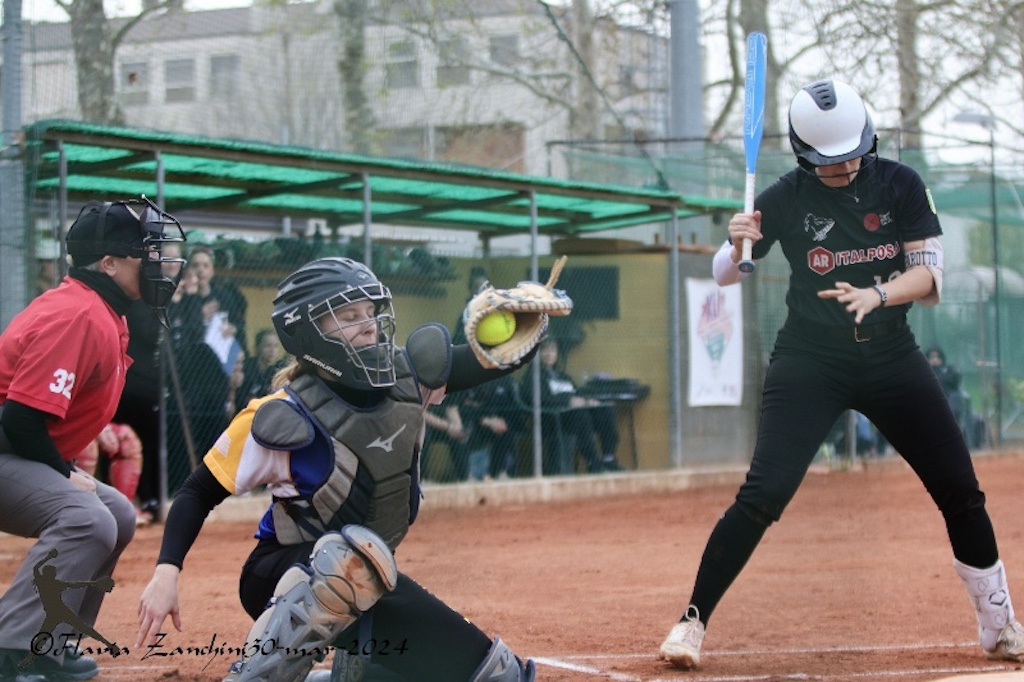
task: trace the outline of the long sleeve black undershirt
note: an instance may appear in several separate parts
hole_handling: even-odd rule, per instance
[[[452,368],[447,385],[447,392],[452,393],[468,389],[509,374],[528,364],[537,353],[537,346],[527,354],[519,364],[507,369],[486,369],[479,362],[468,345],[455,345],[452,350]]]
[[[220,483],[202,462],[187,478],[175,495],[173,503],[166,518],[161,547],[157,564],[172,564],[181,569],[186,555],[197,538],[210,511],[231,494]]]
[[[0,426],[11,446],[14,454],[23,458],[45,464],[66,477],[70,477],[72,466],[62,458],[48,431],[46,423],[47,419],[54,418],[51,414],[10,399],[3,404],[3,409],[0,415]]]

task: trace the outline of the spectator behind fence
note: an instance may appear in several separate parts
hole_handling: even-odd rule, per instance
[[[930,347],[926,354],[929,362],[945,394],[950,407],[963,434],[968,445],[973,448],[984,444],[986,440],[984,421],[980,417],[973,414],[968,394],[962,388],[962,375],[956,367],[947,363],[944,351],[938,345]]]
[[[204,245],[197,245],[189,251],[189,266],[196,274],[196,294],[201,298],[204,321],[208,323],[218,313],[223,313],[227,322],[233,326],[234,336],[242,350],[248,351],[246,322],[247,302],[237,285],[225,276],[216,274],[215,257],[211,247]],[[225,361],[226,373],[230,373],[233,361]]]
[[[193,267],[187,267],[168,309],[170,343],[166,344],[165,383],[167,387],[167,463],[168,491],[172,494],[212,445],[229,420],[226,410],[230,389],[230,376],[226,374],[217,355],[204,340],[205,331],[200,308],[201,300],[197,293],[197,277]]]
[[[458,407],[465,433],[464,447],[469,479],[478,481],[493,478],[507,479],[515,473],[517,443],[524,430],[522,411],[517,410],[514,403],[514,379],[509,375],[458,394]]]
[[[421,452],[421,466],[425,478],[436,476],[437,482],[465,481],[468,471],[465,447],[466,435],[459,409],[451,397],[447,397],[441,405],[430,405],[424,413],[426,428],[424,443]],[[435,474],[434,470],[439,468],[433,460],[433,449],[435,444],[443,444],[447,446],[450,456],[450,466],[446,471]]]
[[[576,386],[571,377],[559,368],[559,348],[557,340],[550,336],[541,343],[538,354],[541,370],[541,404],[543,409],[565,410],[560,416],[561,426],[565,434],[573,437],[589,473],[622,470],[615,455],[620,440],[614,408],[599,401],[578,395]],[[531,395],[532,377],[528,371],[522,377],[521,394],[525,396]],[[595,436],[601,445],[600,453],[596,447]],[[545,415],[546,423],[553,416]]]
[[[282,346],[276,332],[270,328],[263,328],[257,332],[255,339],[254,352],[251,357],[246,357],[242,366],[243,380],[236,391],[235,404],[238,409],[244,408],[251,399],[267,395],[273,391],[273,380],[278,371],[286,365]]]

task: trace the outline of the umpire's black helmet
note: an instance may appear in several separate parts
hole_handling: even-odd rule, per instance
[[[284,279],[279,285],[272,315],[273,324],[285,350],[298,358],[306,360],[329,374],[332,380],[352,388],[365,390],[390,387],[395,383],[394,346],[395,325],[391,293],[368,267],[349,258],[331,257],[316,260],[306,264]],[[361,301],[374,302],[374,317],[350,322],[338,319],[336,312],[345,306]],[[355,346],[338,331],[355,326],[364,330],[369,323],[376,326],[376,343]]]

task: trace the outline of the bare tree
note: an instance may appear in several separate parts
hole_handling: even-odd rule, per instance
[[[366,73],[367,67],[365,34],[367,18],[367,0],[335,0],[333,7],[339,29],[339,46],[337,64],[342,88],[345,126],[351,148],[358,153],[368,153],[372,151],[371,142],[374,119],[366,89]]]
[[[105,124],[122,125],[125,121],[124,113],[117,101],[115,89],[114,56],[118,47],[130,30],[148,14],[163,9],[175,1],[148,5],[140,14],[125,21],[115,31],[105,14],[102,0],[54,0],[69,15],[77,77],[77,87],[79,103],[83,119],[90,122]]]
[[[908,0],[859,2],[850,0],[805,0],[804,6],[817,28],[820,62],[855,85],[876,109],[897,111],[900,128],[905,131],[903,145],[912,148],[920,148],[923,120],[947,102],[977,98],[977,93],[990,92],[995,84],[999,54],[1011,47],[1015,38],[1004,22],[1005,2],[971,0]]]

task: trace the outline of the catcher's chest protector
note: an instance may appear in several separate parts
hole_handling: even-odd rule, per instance
[[[292,382],[288,389],[315,428],[329,437],[334,449],[334,465],[326,480],[310,495],[296,498],[276,498],[272,510],[277,540],[286,545],[316,540],[329,530],[338,530],[346,524],[355,523],[368,527],[381,536],[393,551],[407,533],[411,521],[414,478],[417,453],[421,447],[424,421],[416,384],[404,361],[399,363],[398,382],[382,405],[367,413],[355,410],[338,398],[318,379],[306,374]]]

